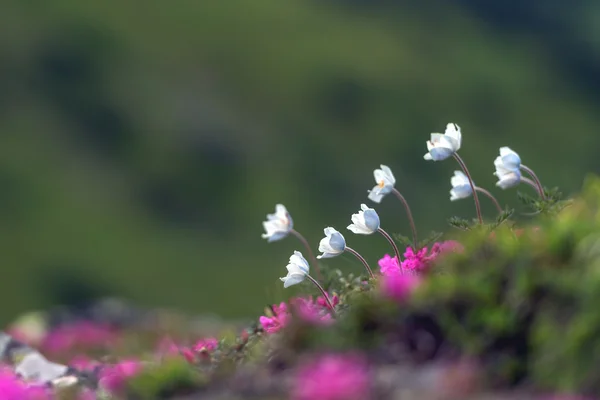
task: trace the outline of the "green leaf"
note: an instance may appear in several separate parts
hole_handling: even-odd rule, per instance
[[[455,228],[467,231],[471,229],[471,223],[467,220],[463,218],[457,217],[456,216],[449,219],[448,218],[448,223]]]

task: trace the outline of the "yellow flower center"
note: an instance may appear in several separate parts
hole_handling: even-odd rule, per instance
[[[385,184],[384,180],[380,180],[382,181],[379,181],[378,185],[380,188],[384,188]]]

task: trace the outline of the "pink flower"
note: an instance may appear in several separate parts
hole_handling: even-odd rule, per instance
[[[193,347],[193,351],[198,352],[207,352],[209,353],[215,350],[218,346],[218,340],[215,338],[206,338],[198,341]]]
[[[446,242],[436,243],[432,246],[430,253],[428,255],[428,248],[424,247],[416,252],[410,247],[407,248],[404,254],[405,260],[400,264],[403,271],[414,273],[418,273],[425,272],[436,259],[442,255],[451,252],[462,252],[464,249],[460,243],[456,241],[444,241]]]
[[[105,367],[100,374],[100,385],[113,394],[117,394],[122,391],[127,380],[137,374],[142,368],[141,363],[136,360],[124,360],[114,365]]]
[[[426,256],[428,251],[427,247],[422,248],[415,253],[411,247],[407,247],[407,248],[404,254],[405,260],[401,264],[401,268],[403,271],[407,270],[413,272],[420,271],[424,269],[427,261],[429,261]]]
[[[316,301],[318,305],[322,307],[327,308],[329,307],[326,300],[323,296],[319,296]],[[339,303],[339,297],[336,295],[334,295],[329,298],[331,302],[334,307],[338,305]]]
[[[8,369],[2,369],[0,372],[0,399],[7,400],[50,400],[51,398],[49,391],[47,388],[41,386],[29,385],[19,379],[13,372]]]
[[[368,400],[370,395],[368,366],[362,357],[355,355],[340,355],[331,354],[323,355],[300,367],[296,373],[290,397],[294,400]]]
[[[318,300],[315,303],[311,297],[307,298],[302,298],[298,297],[290,301],[298,315],[302,319],[307,322],[320,325],[328,324],[333,322],[327,303],[323,297],[321,302],[325,305],[321,305]],[[332,304],[335,305],[332,300]]]
[[[400,264],[399,266],[397,257],[391,257],[390,255],[386,254],[383,258],[378,261],[378,265],[380,266],[380,271],[382,275],[392,275],[401,273]]]
[[[273,305],[273,317],[260,316],[259,320],[265,332],[270,333],[275,333],[282,329],[289,322],[290,316],[287,310],[287,305],[283,302],[278,305]]]
[[[382,294],[386,297],[398,302],[403,302],[411,295],[414,290],[421,282],[421,277],[414,275],[390,275],[388,276],[383,276],[381,282],[381,288]]]

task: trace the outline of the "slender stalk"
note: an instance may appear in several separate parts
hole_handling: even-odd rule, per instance
[[[523,182],[524,182],[533,187],[539,195],[539,189],[536,183],[532,180],[526,177],[524,177],[522,176],[520,180]]]
[[[393,248],[397,258],[399,264],[401,261],[401,259],[399,250],[396,244],[390,235],[382,229],[378,227],[378,232],[387,239],[387,240],[391,245]]]
[[[521,169],[522,169],[530,175],[533,179],[537,187],[537,189],[539,193],[542,200],[546,200],[545,197],[544,190],[539,179],[532,169],[522,164],[521,165]]]
[[[375,277],[370,267],[365,259],[357,252],[353,249],[349,247],[347,247],[346,246],[345,251],[349,252],[359,259],[363,264],[371,277],[371,278],[375,278]]]
[[[403,204],[405,208],[412,232],[413,238],[413,249],[415,252],[418,245],[417,236],[417,232],[414,220],[408,203],[402,194],[395,188],[393,188],[392,191],[395,195]],[[400,258],[397,259],[400,261]]]
[[[331,302],[328,295],[320,284],[313,278],[309,275],[307,274],[306,276],[312,283],[316,285],[323,295],[327,303],[332,314],[335,315],[335,312],[334,307]]]
[[[464,162],[456,152],[452,155],[458,163],[465,174],[468,177],[472,192],[475,203],[476,211],[478,219],[480,224],[483,224],[483,220],[479,201],[473,180]]]
[[[487,190],[480,187],[475,186],[476,191],[478,191],[483,194],[485,195],[492,200],[496,207],[499,213],[501,213],[504,211],[503,210],[496,198],[488,191]]]
[[[303,244],[306,249],[310,259],[317,273],[317,277],[321,280],[323,280],[323,277],[320,269],[318,260],[315,256],[307,240],[297,231],[295,229],[291,229],[290,232],[293,235]]]

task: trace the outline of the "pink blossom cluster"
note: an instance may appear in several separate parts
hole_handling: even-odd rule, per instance
[[[310,296],[306,298],[299,297],[293,298],[289,301],[289,305],[284,302],[272,306],[273,315],[269,317],[265,316],[260,316],[259,321],[265,332],[270,333],[275,333],[279,331],[288,324],[292,317],[292,309],[297,313],[299,317],[308,322],[319,324],[327,324],[333,322],[326,299],[321,296],[315,300]],[[330,296],[330,300],[334,308],[339,302],[338,295]]]
[[[218,346],[218,340],[215,338],[206,338],[198,340],[193,346],[184,346],[178,345],[171,339],[167,337],[161,340],[158,351],[161,355],[170,356],[183,356],[189,363],[195,363],[200,358],[204,358],[210,355]]]
[[[405,259],[399,264],[397,257],[392,257],[387,254],[378,262],[381,274],[385,276],[404,274],[417,274],[422,273],[427,270],[431,263],[441,255],[450,252],[462,252],[463,246],[458,242],[451,240],[433,244],[430,252],[427,246],[415,252],[411,247],[407,247],[404,256]]]
[[[314,399],[325,400],[370,400],[370,384],[368,364],[363,357],[357,354],[324,354],[300,366],[296,372],[291,394],[292,400],[310,400]]]
[[[0,399],[11,400],[49,400],[52,398],[50,390],[47,387],[39,385],[32,385],[22,380],[16,375],[6,366],[2,366],[0,369]]]
[[[87,321],[79,322],[59,327],[48,333],[43,340],[41,346],[44,351],[54,354],[75,349],[79,350],[111,346],[117,341],[119,337],[115,331],[109,327]]]
[[[99,377],[100,377],[99,384],[110,393],[116,395],[121,394],[127,381],[128,380],[138,374],[142,369],[142,365],[140,361],[133,359],[125,359],[114,365],[105,366],[101,371]]]

